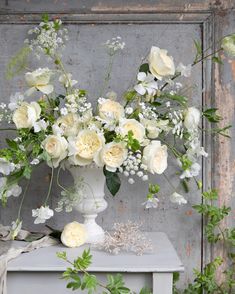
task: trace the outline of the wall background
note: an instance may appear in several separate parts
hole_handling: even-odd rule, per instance
[[[120,35],[126,43],[126,48],[116,59],[110,84],[110,88],[118,93],[119,97],[130,85],[142,58],[153,44],[160,47],[168,49],[169,53],[174,56],[176,64],[180,61],[188,65],[194,58],[193,39],[201,40],[204,47],[214,46],[215,40],[219,40],[221,36],[235,31],[235,13],[232,7],[232,1],[181,1],[177,0],[147,1],[132,0],[126,1],[55,0],[51,1],[10,0],[6,1],[0,0],[0,99],[5,102],[9,101],[10,94],[20,90],[24,92],[24,82],[22,75],[10,81],[6,81],[4,75],[5,67],[9,59],[21,47],[29,28],[39,21],[41,12],[48,12],[63,19],[69,30],[70,40],[64,53],[64,61],[68,69],[78,81],[81,88],[89,89],[89,100],[96,101],[107,63],[107,56],[104,49],[101,45],[108,39]],[[210,248],[204,241],[202,229],[204,221],[191,209],[191,205],[201,202],[201,198],[194,184],[187,196],[189,201],[187,205],[180,207],[171,204],[168,199],[171,192],[168,184],[162,179],[155,177],[154,181],[159,182],[166,187],[162,191],[161,204],[158,210],[145,211],[141,205],[143,201],[147,186],[141,182],[134,186],[124,183],[118,195],[115,199],[106,191],[109,208],[101,215],[99,220],[106,229],[110,229],[114,222],[121,221],[134,220],[143,222],[143,229],[150,231],[162,231],[166,232],[176,248],[186,268],[181,283],[185,285],[192,276],[192,267],[199,267],[213,256],[222,253],[222,248]],[[212,65],[209,61],[197,66],[191,78],[191,84],[195,85],[188,94],[194,104],[200,107],[214,105],[219,108],[220,112],[225,118],[223,124],[234,124],[235,101],[234,97],[235,61],[230,60],[223,55],[224,66]],[[233,140],[221,138],[214,139],[209,136],[203,138],[207,150],[211,150],[212,155],[206,163],[204,162],[201,176],[204,188],[217,187],[220,191],[220,199],[218,204],[230,204],[234,207],[235,142],[234,138],[235,132],[232,127]],[[46,194],[48,185],[48,175],[50,171],[46,166],[42,166],[34,175],[22,213],[25,227],[34,230],[43,230],[44,226],[35,226],[31,217],[31,210],[39,205]],[[19,200],[10,198],[6,209],[0,208],[0,223],[8,224],[15,219]],[[66,222],[81,218],[74,212],[70,214],[59,213],[48,223],[53,227],[61,229]],[[51,204],[54,208],[61,192],[54,186]],[[173,167],[168,170],[168,176],[175,181],[175,168],[170,160],[169,164]],[[66,173],[62,178],[65,185],[71,183],[71,177]],[[34,59],[29,66],[33,69],[38,67],[38,62]],[[233,218],[226,220],[230,225],[235,218],[235,210],[233,210]]]

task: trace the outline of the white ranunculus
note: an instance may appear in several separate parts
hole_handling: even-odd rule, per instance
[[[182,174],[180,175],[180,179],[195,177],[199,175],[201,168],[200,164],[196,162],[192,164],[190,168],[191,169],[184,170]]]
[[[0,180],[0,200],[2,197],[4,192],[5,194],[5,196],[8,197],[12,196],[17,197],[22,193],[22,189],[18,184],[14,184],[10,186],[7,185],[7,178],[5,177],[1,177]]]
[[[192,65],[190,64],[186,66],[181,63],[179,63],[179,65],[177,67],[176,71],[179,72],[180,72],[181,76],[188,77],[190,77],[191,73]]]
[[[77,84],[77,81],[76,80],[72,80],[72,74],[70,73],[66,73],[68,74],[62,74],[59,78],[59,82],[63,85],[64,85],[65,88],[72,87],[76,84]]]
[[[51,162],[48,162],[48,165],[53,165],[55,168],[58,167],[59,163],[67,156],[67,153],[68,143],[65,138],[59,135],[50,135],[42,142],[42,146],[43,148],[47,153],[51,159]]]
[[[26,93],[28,96],[30,95],[37,90],[38,90],[45,94],[49,94],[53,92],[54,88],[53,85],[49,84],[52,73],[48,68],[38,68],[38,69],[32,72],[28,72],[25,74],[26,84],[31,88],[27,90]]]
[[[141,143],[144,140],[145,136],[145,128],[141,123],[134,119],[122,119],[120,122],[119,127],[119,131],[122,136],[126,136],[130,130],[131,131],[133,132],[133,137]]]
[[[189,107],[186,111],[184,117],[184,125],[189,131],[193,130],[197,128],[200,122],[201,114],[199,110],[197,108],[193,107]]]
[[[32,211],[32,217],[35,217],[34,224],[46,223],[44,222],[47,220],[54,216],[54,211],[47,206],[41,206],[40,208],[34,209]]]
[[[123,163],[127,157],[127,149],[125,144],[121,142],[118,143],[114,142],[110,142],[104,146],[100,152],[96,155],[94,159],[95,163],[99,166],[106,166],[106,169],[112,172],[115,172],[117,168],[119,168]]]
[[[26,128],[31,128],[40,117],[41,111],[40,105],[36,102],[26,103],[28,102],[23,102],[15,111],[13,114],[13,121],[15,124],[17,129]]]
[[[10,96],[10,103],[8,104],[8,108],[12,111],[16,110],[20,104],[24,99],[24,97],[20,92],[16,92],[16,93]]]
[[[86,242],[87,236],[87,234],[84,225],[74,221],[70,223],[65,226],[61,235],[61,241],[65,246],[73,248],[74,247],[78,247],[82,245]]]
[[[163,145],[161,145],[161,142],[157,140],[153,140],[155,141],[151,141],[149,145],[144,148],[143,153],[143,164],[147,166],[147,170],[153,174],[158,173],[156,174],[161,174],[166,170],[167,166],[167,146]]]
[[[83,130],[78,133],[78,134],[76,138],[68,138],[69,144],[69,162],[75,165],[86,165],[90,164],[93,160],[96,154],[101,150],[104,145],[105,141],[105,139],[103,135],[91,130]]]
[[[49,124],[43,119],[42,119],[38,121],[33,124],[34,132],[37,133],[43,130],[46,130]]]
[[[117,121],[124,117],[124,107],[119,103],[115,101],[108,99],[102,99],[102,103],[99,103],[98,108],[98,113],[101,118],[106,121],[113,121],[113,120]]]
[[[156,139],[160,133],[161,133],[162,129],[158,127],[157,121],[152,119],[147,119],[143,118],[141,121],[142,125],[143,124],[147,131],[147,137],[151,139]]]
[[[137,78],[139,82],[134,88],[138,94],[143,95],[147,94],[146,93],[151,96],[153,96],[155,95],[158,88],[158,84],[157,83],[154,79],[154,76],[150,74],[145,75],[147,74],[144,72],[139,72],[137,76]]]
[[[70,113],[68,114],[58,118],[56,122],[56,123],[62,130],[64,135],[69,137],[70,136],[75,136],[78,134],[79,128],[79,118],[77,114],[73,113]]]
[[[170,200],[172,203],[176,203],[180,205],[183,204],[187,204],[187,200],[180,194],[176,192],[175,192],[170,196]]]
[[[13,172],[15,168],[15,164],[8,161],[4,158],[0,158],[0,173],[2,173],[4,175],[8,175],[12,172]]]
[[[167,50],[162,49],[153,46],[151,49],[149,56],[149,67],[150,71],[157,79],[162,80],[163,77],[167,77],[175,74],[175,66],[173,61],[173,57],[167,55]]]

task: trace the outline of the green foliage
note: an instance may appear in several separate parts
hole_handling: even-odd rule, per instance
[[[66,252],[57,252],[57,257],[65,261],[71,265],[71,267],[68,267],[62,275],[62,279],[67,280],[67,288],[74,291],[76,290],[85,291],[89,294],[96,293],[97,287],[104,289],[103,294],[129,294],[134,293],[130,289],[126,287],[122,275],[120,274],[111,275],[111,274],[107,275],[107,279],[106,284],[101,283],[96,276],[89,273],[87,269],[90,265],[92,260],[92,256],[90,253],[90,249],[84,250],[81,257],[79,257],[72,262],[68,260]],[[141,289],[140,294],[152,294],[151,290],[145,287]]]
[[[208,109],[203,112],[203,116],[207,118],[209,122],[214,123],[216,123],[220,121],[221,119],[222,121],[222,117],[220,116],[216,113],[218,109],[216,108],[212,108]]]
[[[194,63],[196,63],[201,59],[202,55],[202,43],[201,45],[200,41],[194,40],[194,44],[196,49],[196,57],[195,55]]]
[[[218,56],[213,56],[212,59],[212,61],[219,64],[223,64],[223,63],[222,59]]]
[[[140,151],[141,146],[138,140],[134,138],[134,135],[132,131],[128,131],[127,137],[124,139],[127,143],[128,148],[129,148],[134,152],[138,151],[139,149]]]
[[[131,90],[124,93],[124,99],[128,102],[129,102],[133,101],[136,97],[137,94],[135,90]]]
[[[121,185],[121,181],[117,173],[118,172],[111,172],[107,170],[104,167],[103,171],[106,178],[106,185],[108,189],[113,196],[115,196],[119,190]]]
[[[139,72],[145,72],[147,74],[149,71],[149,64],[147,63],[145,63],[141,65],[139,69]]]
[[[203,199],[204,200],[202,204],[192,206],[195,210],[206,218],[206,222],[205,231],[208,242],[214,244],[219,242],[226,249],[227,255],[230,261],[230,264],[224,272],[224,280],[220,284],[217,279],[217,270],[224,262],[222,258],[218,257],[204,267],[202,272],[196,269],[194,271],[195,278],[193,282],[189,284],[187,288],[183,291],[181,291],[176,288],[176,284],[178,277],[174,280],[174,294],[204,294],[202,293],[211,294],[230,294],[235,293],[235,257],[234,253],[235,243],[235,228],[231,228],[221,229],[221,223],[229,214],[231,208],[224,205],[222,207],[218,207],[212,203],[218,200],[218,194],[216,190],[210,190],[202,193]]]
[[[26,47],[21,48],[10,60],[7,66],[5,75],[6,77],[6,79],[11,79],[15,76],[22,72],[26,67],[27,66],[29,53],[31,52],[30,48],[28,46],[24,46]]]
[[[176,102],[184,107],[185,107],[188,101],[187,97],[186,97],[182,95],[176,94],[172,94],[165,92],[162,93],[155,98],[164,99],[166,98]]]

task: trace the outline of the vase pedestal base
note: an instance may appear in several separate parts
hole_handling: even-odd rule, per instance
[[[101,243],[104,241],[105,233],[101,226],[98,225],[95,220],[97,216],[97,214],[93,214],[85,215],[83,213],[84,221],[84,226],[86,230],[87,234],[87,239],[86,243],[90,244],[94,244]]]

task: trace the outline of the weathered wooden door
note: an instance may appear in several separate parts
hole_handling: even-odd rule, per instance
[[[152,45],[168,49],[177,62],[181,61],[185,64],[192,62],[195,52],[193,44],[194,39],[200,40],[205,48],[214,47],[216,41],[222,36],[235,30],[235,13],[231,9],[232,1],[205,1],[199,0],[183,1],[155,1],[151,0],[143,1],[136,0],[122,1],[55,0],[51,1],[41,0],[1,0],[0,7],[0,87],[1,101],[9,101],[10,94],[20,90],[23,86],[23,77],[18,77],[6,82],[4,75],[4,70],[9,59],[21,46],[29,28],[40,20],[40,13],[45,12],[50,13],[52,17],[61,17],[64,21],[69,30],[70,40],[64,55],[65,64],[79,82],[80,86],[89,90],[89,97],[93,102],[97,97],[107,64],[107,59],[102,45],[106,40],[119,35],[126,43],[126,48],[120,56],[116,59],[110,83],[110,89],[116,91],[120,97],[123,91],[130,86],[136,73],[140,60],[145,56]],[[176,248],[184,263],[186,270],[182,280],[182,285],[187,283],[192,276],[192,267],[200,268],[213,252],[204,242],[202,227],[203,219],[192,210],[191,205],[202,201],[196,187],[192,185],[188,198],[188,204],[180,207],[174,205],[169,202],[170,189],[166,181],[165,188],[162,192],[161,204],[159,209],[151,211],[144,211],[142,204],[147,187],[140,182],[136,187],[124,183],[118,196],[114,199],[107,193],[109,207],[99,220],[107,230],[111,228],[114,222],[132,220],[143,222],[143,229],[151,231],[162,231],[166,232]],[[218,107],[225,120],[225,124],[233,124],[235,104],[234,93],[235,63],[225,57],[224,66],[212,65],[209,61],[197,66],[191,78],[192,87],[189,93],[191,100],[199,107],[214,105]],[[213,139],[207,135],[203,139],[206,149],[213,154],[207,162],[203,162],[202,180],[204,189],[211,187],[217,187],[220,191],[220,203],[231,203],[234,190],[235,156],[235,141],[221,138]],[[25,227],[36,230],[43,228],[34,226],[31,216],[31,209],[37,207],[46,193],[48,184],[48,168],[44,166],[34,175],[24,208],[23,212]],[[8,202],[7,209],[0,209],[0,223],[7,224],[16,218],[19,199],[12,199]],[[78,218],[77,213],[65,214],[56,214],[50,225],[56,228],[62,228],[65,223]],[[55,187],[53,191],[52,206],[56,205],[60,192]],[[36,59],[29,64],[32,69],[38,67]],[[72,180],[67,174],[64,179],[65,185]],[[168,176],[175,179],[173,167],[172,172],[168,172]]]

